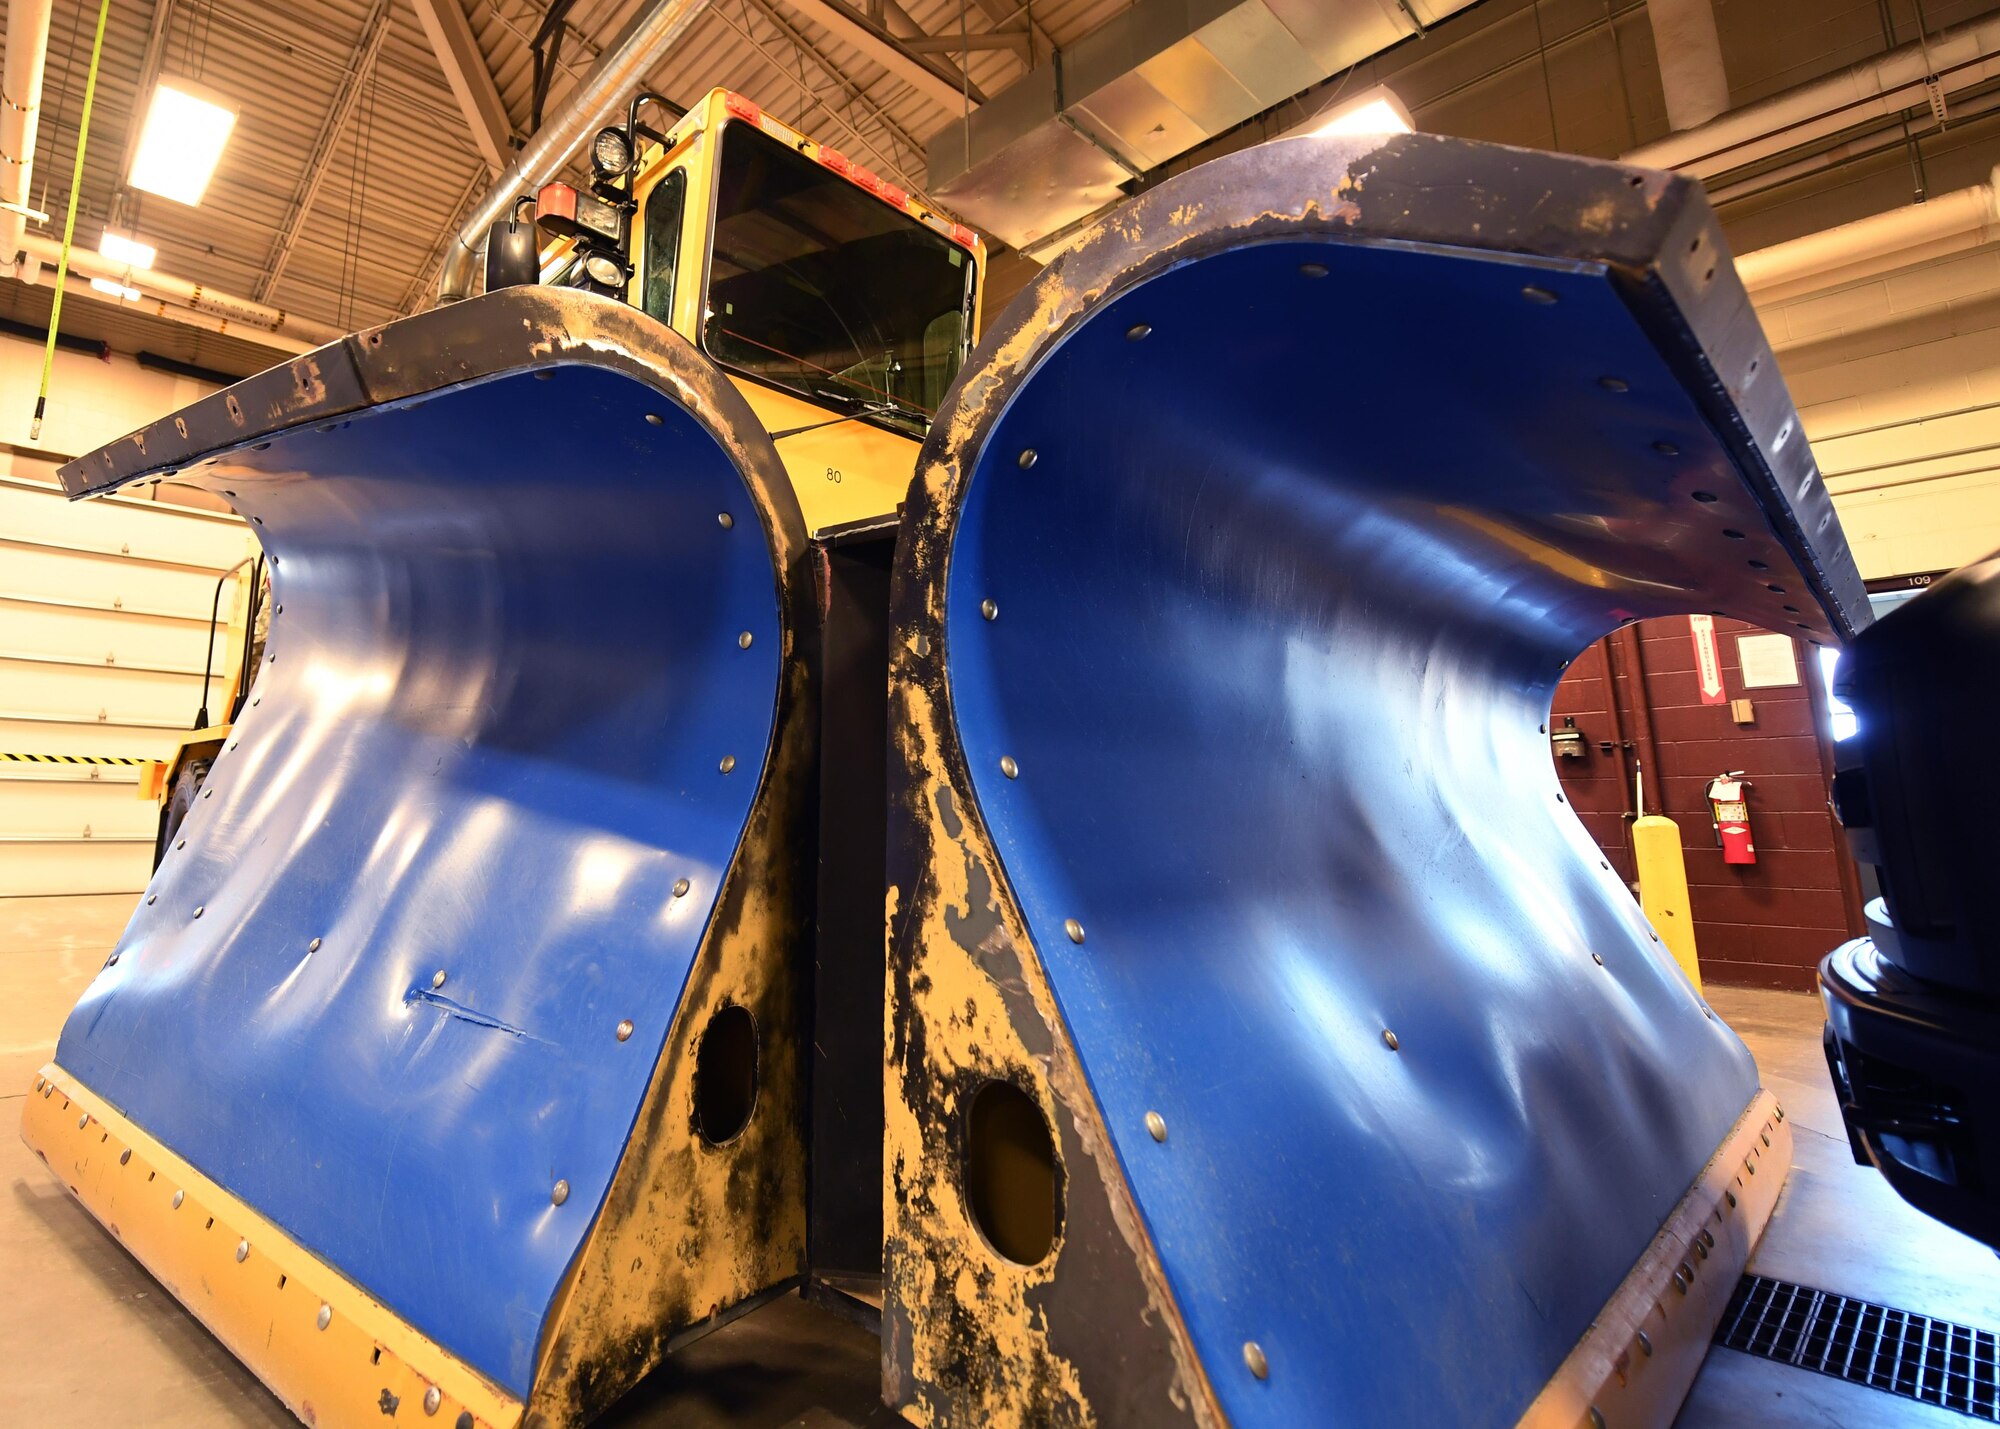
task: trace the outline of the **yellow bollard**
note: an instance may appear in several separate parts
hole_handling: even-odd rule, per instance
[[[1641,816],[1633,823],[1633,845],[1642,909],[1698,992],[1701,984],[1680,832],[1674,820],[1658,814]]]

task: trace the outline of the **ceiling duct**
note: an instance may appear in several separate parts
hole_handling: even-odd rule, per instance
[[[929,192],[968,221],[1018,248],[1026,248],[1121,196],[1120,185],[1466,7],[1472,0],[1171,0],[1142,0],[931,138],[927,152]]]
[[[707,0],[658,0],[641,8],[618,37],[600,53],[592,69],[573,88],[555,114],[549,116],[490,187],[449,244],[439,278],[438,301],[447,302],[469,297],[490,226],[511,213],[517,196],[530,194],[554,176],[596,128],[623,117],[633,92],[645,87],[646,77],[705,9]]]

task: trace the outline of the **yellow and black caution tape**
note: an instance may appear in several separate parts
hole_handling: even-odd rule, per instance
[[[17,762],[72,765],[134,766],[142,766],[156,761],[138,757],[20,753],[0,751],[0,762]]]

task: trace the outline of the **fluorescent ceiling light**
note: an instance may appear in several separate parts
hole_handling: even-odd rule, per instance
[[[150,269],[157,257],[157,249],[125,235],[106,229],[100,240],[99,253],[108,260],[123,265],[129,269]]]
[[[201,200],[236,120],[236,112],[221,96],[187,80],[163,77],[156,83],[129,176],[130,186],[193,206]]]
[[[1285,132],[1281,137],[1414,133],[1415,125],[1407,109],[1388,87],[1376,86],[1351,98],[1331,103],[1305,122]]]
[[[102,278],[92,278],[89,283],[92,289],[114,298],[126,301],[138,301],[142,295],[138,289],[113,280]]]

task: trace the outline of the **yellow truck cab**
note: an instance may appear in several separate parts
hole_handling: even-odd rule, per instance
[[[816,537],[893,518],[907,488],[923,436],[977,336],[985,251],[979,237],[835,150],[789,128],[740,95],[717,88],[655,138],[639,127],[640,97],[625,128],[604,130],[592,148],[592,193],[553,183],[536,196],[537,227],[551,240],[540,250],[538,280],[616,292],[690,341],[728,374],[772,436],[796,490],[809,533]]]
[[[587,288],[624,299],[691,341],[729,376],[773,438],[795,489],[809,535],[836,541],[893,524],[930,422],[977,337],[986,254],[981,238],[838,152],[790,128],[741,96],[718,87],[661,133],[640,126],[646,104],[676,108],[650,93],[635,96],[624,127],[604,129],[591,146],[591,191],[549,183],[532,200],[541,236],[525,280]],[[227,624],[219,721],[201,718],[167,758],[147,766],[139,795],[159,805],[156,867],[226,740],[255,668],[258,579],[240,582]]]

